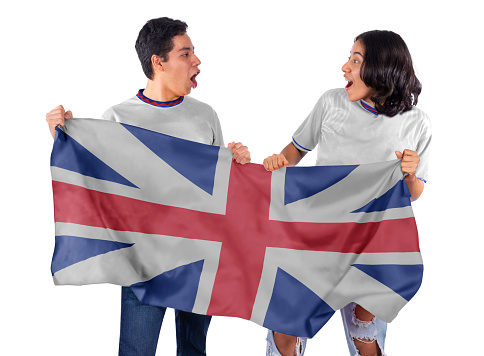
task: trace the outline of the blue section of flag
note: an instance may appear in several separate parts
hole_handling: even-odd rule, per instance
[[[352,266],[357,268],[385,285],[400,295],[408,301],[416,294],[421,285],[423,273],[423,264],[411,265],[399,265],[395,264],[375,265],[353,264]]]
[[[51,267],[52,276],[58,271],[63,269],[69,266],[92,257],[116,250],[133,246],[133,244],[124,243],[120,242],[86,238],[74,236],[61,235],[59,236],[55,236],[55,247]]]
[[[53,166],[76,172],[86,176],[113,182],[136,188],[139,188],[119,174],[94,155],[74,139],[59,128],[56,128],[56,138],[54,142],[54,146],[51,157],[51,166]]]
[[[284,201],[285,205],[314,195],[326,189],[342,180],[354,170],[359,165],[347,165],[343,166],[325,166],[303,167],[290,167],[286,168],[285,183],[285,194]]]
[[[121,124],[146,146],[179,173],[196,185],[208,193],[212,195],[213,191],[215,174],[219,151],[220,147],[202,144],[162,134],[127,124]]]
[[[398,182],[390,189],[386,193],[379,197],[374,199],[364,206],[358,209],[351,212],[352,213],[367,212],[365,213],[380,211],[384,211],[388,209],[405,207],[411,205],[410,198],[411,195],[408,187],[404,179],[403,179]]]
[[[269,329],[291,335],[303,337],[312,337],[331,318],[335,311],[311,290],[295,278],[280,268],[278,268],[274,285],[273,293],[268,307],[263,326]]]
[[[131,288],[142,304],[161,306],[169,306],[179,310],[192,311],[194,305],[204,261],[201,260],[196,262],[181,266],[169,271],[163,273],[145,282],[141,282],[131,285]]]

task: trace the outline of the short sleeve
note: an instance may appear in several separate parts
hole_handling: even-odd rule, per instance
[[[326,105],[325,94],[323,94],[307,117],[302,123],[293,135],[292,140],[293,144],[300,150],[303,151],[308,152],[314,149],[317,145],[319,141],[321,133],[322,122],[323,114],[325,110]]]
[[[213,130],[213,134],[214,136],[212,145],[224,147],[224,142],[221,125],[216,112],[213,110],[214,117]]]
[[[419,154],[420,161],[417,170],[416,174],[417,178],[418,178],[426,183],[428,179],[429,165],[430,147],[432,135],[418,142],[417,151],[418,156]]]
[[[430,150],[432,135],[430,121],[427,115],[424,114],[423,124],[422,129],[422,137],[417,145],[416,151],[419,156],[420,160],[419,164],[417,168],[416,177],[423,181],[427,183],[429,171]]]
[[[116,121],[116,120],[113,108],[112,107],[105,111],[106,112],[102,115],[102,119],[110,121]]]

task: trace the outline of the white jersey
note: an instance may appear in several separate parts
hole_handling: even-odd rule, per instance
[[[108,109],[103,115],[104,119],[137,126],[168,135],[188,140],[211,145],[224,146],[223,138],[220,123],[216,112],[208,105],[190,97],[183,96],[173,101],[167,102],[161,102],[152,100],[143,95],[143,90],[140,90],[137,95],[123,102]]]
[[[429,147],[431,140],[431,129],[429,117],[422,111],[415,107],[404,113],[389,117],[382,114],[378,114],[372,106],[362,101],[350,102],[344,89],[332,89],[323,94],[309,115],[296,131],[293,136],[293,142],[300,151],[310,151],[318,146],[316,165],[323,165],[365,164],[392,160],[396,159],[395,151],[403,152],[404,149],[409,149],[417,152],[420,158],[416,176],[426,182],[428,175]]]

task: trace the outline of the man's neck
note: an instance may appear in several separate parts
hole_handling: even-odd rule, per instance
[[[145,90],[143,91],[143,95],[150,99],[161,102],[166,102],[176,100],[181,96],[175,94],[164,86],[158,81],[148,80]]]

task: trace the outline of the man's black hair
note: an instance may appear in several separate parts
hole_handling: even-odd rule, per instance
[[[162,18],[152,19],[147,22],[140,31],[135,46],[136,50],[144,72],[148,79],[153,79],[154,74],[151,59],[152,55],[158,55],[164,62],[168,61],[168,53],[174,48],[173,37],[185,34],[188,26],[184,21],[176,20],[166,17],[160,17]]]
[[[391,117],[399,113],[405,112],[411,109],[418,101],[418,97],[422,90],[422,86],[415,74],[410,53],[403,39],[396,33],[389,31],[383,31],[375,30],[367,32],[361,34],[355,38],[355,42],[358,41],[364,46],[364,57],[360,74],[361,78],[365,84],[373,89],[370,98],[375,104],[375,107],[378,112]]]

